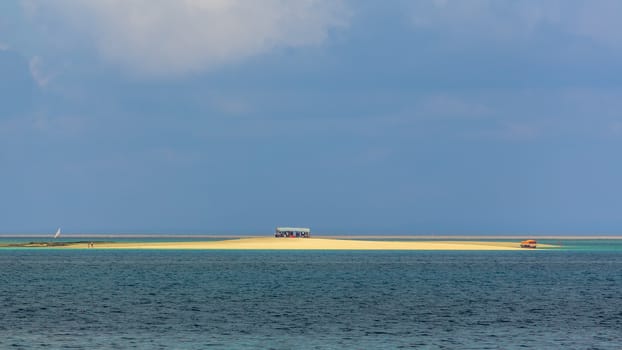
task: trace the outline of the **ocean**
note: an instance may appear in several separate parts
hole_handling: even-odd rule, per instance
[[[401,349],[620,349],[622,345],[622,240],[564,240],[564,248],[553,250],[495,251],[215,251],[59,249],[22,248],[0,249],[0,349],[64,348],[77,349]]]

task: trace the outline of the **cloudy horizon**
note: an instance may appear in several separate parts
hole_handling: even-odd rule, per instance
[[[618,184],[622,171],[616,152],[622,148],[621,2],[613,1],[547,0],[502,2],[489,0],[365,1],[206,0],[162,1],[130,0],[56,1],[17,0],[0,3],[0,195],[0,234],[49,232],[61,225],[66,233],[263,233],[278,225],[310,226],[315,232],[338,234],[579,234],[622,234],[622,190]]]

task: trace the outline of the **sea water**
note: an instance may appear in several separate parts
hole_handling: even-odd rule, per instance
[[[618,240],[605,245],[592,242],[581,242],[561,250],[481,251],[231,251],[11,249],[0,249],[0,349],[67,348],[204,349],[392,349],[405,348],[440,349],[620,349],[622,345],[622,251]]]

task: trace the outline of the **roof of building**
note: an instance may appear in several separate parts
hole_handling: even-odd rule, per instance
[[[310,228],[292,227],[278,227],[277,226],[276,231],[283,232],[305,232],[309,233],[310,232]]]

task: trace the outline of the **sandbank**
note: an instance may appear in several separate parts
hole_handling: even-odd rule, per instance
[[[230,250],[481,250],[525,250],[520,248],[518,242],[448,241],[386,241],[310,238],[282,238],[263,237],[259,238],[246,238],[215,241],[169,242],[110,242],[94,243],[94,247],[89,249],[147,249]],[[76,243],[60,248],[63,249],[88,249],[88,243]],[[555,246],[539,245],[539,247],[550,248]]]

